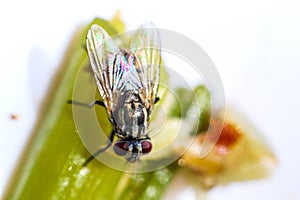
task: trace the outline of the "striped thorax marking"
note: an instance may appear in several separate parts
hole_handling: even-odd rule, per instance
[[[118,96],[118,103],[115,110],[113,111],[112,116],[116,125],[116,130],[120,130],[115,133],[120,137],[131,138],[136,138],[147,137],[146,132],[148,126],[148,122],[149,116],[146,108],[141,101],[139,95],[138,91],[134,90],[130,90],[132,91],[127,91],[123,94]]]

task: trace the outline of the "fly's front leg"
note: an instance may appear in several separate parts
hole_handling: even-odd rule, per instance
[[[84,103],[76,101],[70,100],[68,100],[67,103],[75,105],[77,105],[86,107],[91,108],[95,105],[99,105],[105,107],[105,105],[103,101],[97,100],[89,104]]]
[[[94,153],[84,162],[83,166],[85,166],[90,162],[98,155],[101,153],[105,152],[111,145],[113,141],[115,134],[114,130],[112,130],[109,137],[107,141],[107,145],[104,147],[100,149]]]

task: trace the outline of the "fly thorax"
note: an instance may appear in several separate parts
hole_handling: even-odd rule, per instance
[[[122,133],[120,133],[123,137],[127,137],[138,138],[145,136],[148,125],[148,115],[147,110],[145,106],[138,96],[138,94],[132,91],[128,91],[128,92],[124,94],[125,96],[122,106],[120,103],[118,109],[113,113],[113,117],[116,124],[119,129],[121,129]]]

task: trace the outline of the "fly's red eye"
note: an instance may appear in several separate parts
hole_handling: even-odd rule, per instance
[[[128,150],[128,143],[125,141],[121,141],[117,142],[114,146],[114,152],[119,156],[123,156],[127,154]]]
[[[142,141],[142,153],[145,154],[149,153],[152,149],[152,143],[149,141]]]

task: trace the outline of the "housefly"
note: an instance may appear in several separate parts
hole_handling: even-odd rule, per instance
[[[95,101],[94,104],[98,104],[105,107],[109,118],[113,128],[107,141],[107,145],[96,152],[87,160],[84,165],[90,162],[94,157],[108,149],[112,145],[115,135],[118,138],[114,145],[113,149],[116,154],[123,157],[129,162],[133,163],[139,159],[141,155],[147,154],[151,151],[152,147],[148,129],[149,123],[149,117],[155,103],[158,99],[157,95],[160,73],[160,40],[158,31],[153,24],[149,24],[141,28],[133,37],[128,48],[119,48],[116,44],[104,29],[97,25],[92,25],[87,35],[86,44],[88,55],[98,89],[103,101]]]

